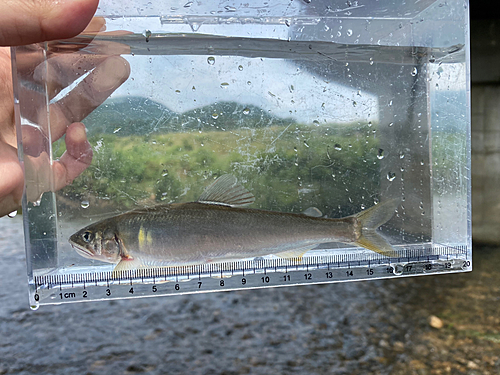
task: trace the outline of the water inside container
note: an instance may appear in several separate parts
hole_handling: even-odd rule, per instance
[[[83,257],[67,242],[71,235],[86,226],[134,209],[146,209],[162,205],[197,201],[204,189],[221,176],[232,175],[256,198],[250,209],[300,214],[314,207],[322,218],[344,218],[391,200],[396,201],[392,214],[377,231],[397,250],[432,251],[432,246],[451,246],[459,254],[470,252],[470,232],[468,225],[468,119],[466,45],[458,38],[436,38],[436,44],[386,43],[368,39],[357,27],[344,26],[338,19],[285,17],[269,19],[192,18],[166,17],[123,17],[118,21],[128,29],[103,31],[95,35],[83,34],[73,39],[16,49],[19,108],[22,134],[39,133],[35,141],[24,141],[22,156],[27,180],[25,207],[31,274],[90,272],[113,269],[113,264]],[[64,137],[52,142],[57,124],[51,114],[79,89],[82,93],[70,108],[68,117],[81,115],[93,153],[92,163],[67,186],[55,192],[52,170],[66,150]],[[131,67],[127,80],[104,98],[86,89],[84,84],[102,62],[111,57]],[[319,241],[304,254],[371,253],[369,249],[348,243]],[[131,236],[144,245],[156,238],[141,226],[130,226]],[[215,225],[215,238],[229,229]],[[400,19],[403,30],[412,21]],[[110,77],[117,71],[108,67],[107,73]],[[33,116],[30,109],[38,108],[38,116]],[[98,107],[86,116],[86,109]],[[308,37],[308,27],[316,32]],[[106,19],[111,26],[117,19]],[[256,232],[253,241],[261,240]]]

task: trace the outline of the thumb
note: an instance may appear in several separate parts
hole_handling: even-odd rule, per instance
[[[4,0],[0,2],[0,46],[12,46],[28,44],[50,40],[69,38],[81,33],[90,21],[97,8],[98,0]]]

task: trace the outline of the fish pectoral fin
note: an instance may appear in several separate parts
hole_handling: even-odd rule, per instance
[[[112,272],[112,278],[122,278],[127,277],[132,274],[139,269],[144,267],[144,265],[140,259],[134,258],[136,259],[123,259],[117,264]]]
[[[225,205],[233,207],[243,207],[252,204],[255,200],[255,196],[238,182],[237,178],[229,174],[219,176],[213,183],[207,187],[201,195],[198,200],[199,203]]]
[[[289,250],[281,252],[274,254],[275,255],[282,258],[297,258],[300,263],[302,260],[303,255],[308,251],[315,247],[317,245],[311,245],[313,246],[304,247],[302,248]]]
[[[397,257],[397,253],[390,243],[381,235],[376,232],[376,230],[368,230],[364,229],[360,238],[353,244],[360,246],[388,257]]]

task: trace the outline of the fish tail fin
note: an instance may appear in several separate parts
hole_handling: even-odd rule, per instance
[[[399,199],[390,199],[374,206],[353,216],[358,220],[359,236],[355,244],[388,257],[396,257],[397,253],[390,243],[381,235],[376,231],[378,227],[384,224],[392,218],[400,201]]]

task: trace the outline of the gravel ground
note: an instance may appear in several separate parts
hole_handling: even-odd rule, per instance
[[[22,227],[20,218],[0,218],[0,374],[185,374],[428,374],[500,374],[500,300],[499,249],[475,248],[473,273],[374,281],[280,288],[144,299],[96,302],[56,306],[43,306],[37,311],[31,311],[28,306]]]

